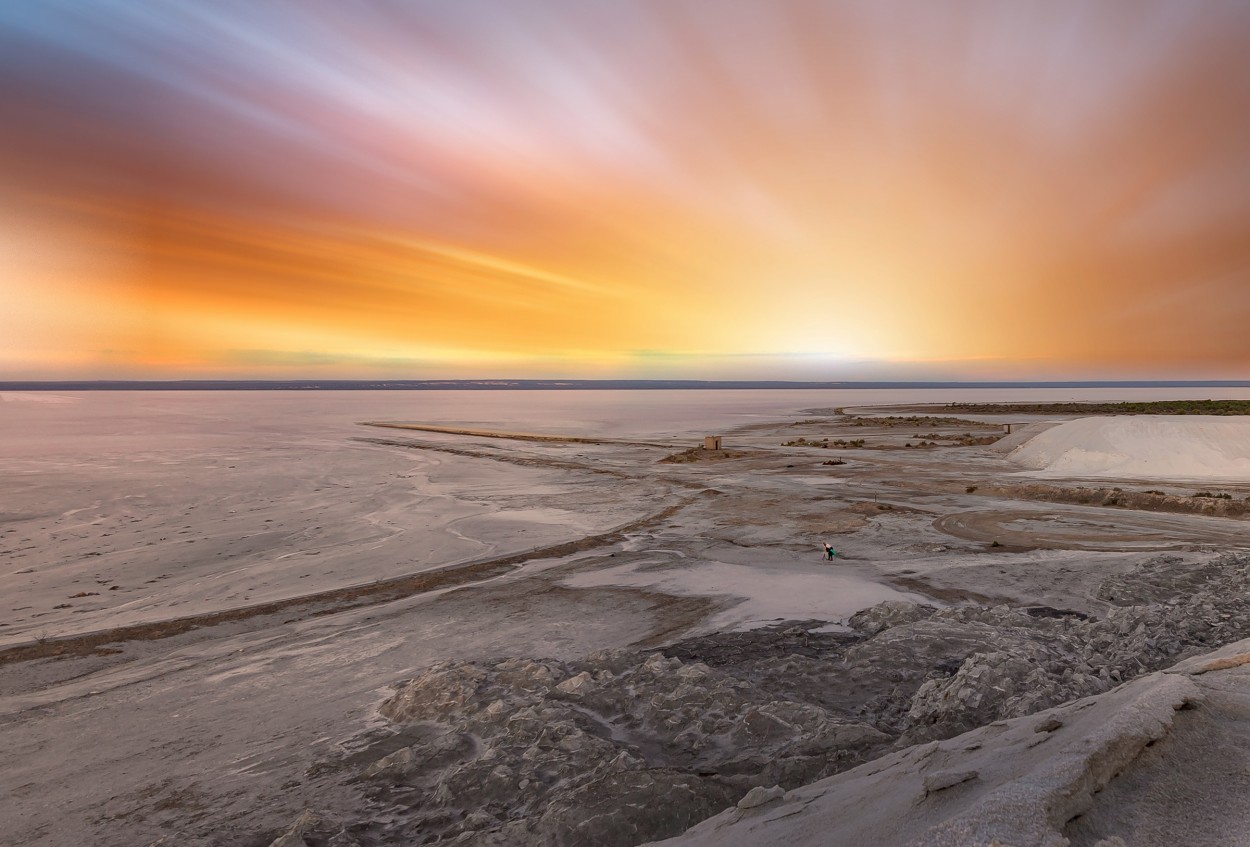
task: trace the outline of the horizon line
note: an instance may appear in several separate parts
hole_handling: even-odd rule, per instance
[[[307,379],[50,380],[0,380],[0,391],[199,390],[632,390],[819,389],[964,388],[1233,388],[1250,387],[1250,380],[884,380],[867,381],[644,379],[515,379],[509,378],[400,380],[392,379]]]

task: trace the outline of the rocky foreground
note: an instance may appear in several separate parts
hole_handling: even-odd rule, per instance
[[[991,844],[996,837],[1003,845],[1089,843],[1115,829],[1115,812],[1107,811],[1091,825],[1073,823],[1120,771],[1170,731],[1173,712],[1208,700],[1193,674],[1240,668],[1239,653],[1171,674],[1154,673],[1250,636],[1250,554],[1228,554],[1196,562],[1161,556],[1101,582],[1096,594],[1109,611],[1096,617],[1047,607],[935,607],[895,602],[869,608],[850,619],[850,632],[826,632],[825,622],[804,622],[744,633],[725,633],[677,642],[655,653],[603,652],[572,662],[522,658],[439,664],[400,686],[380,709],[405,744],[378,757],[326,763],[359,783],[367,800],[360,808],[307,811],[272,846],[449,843],[464,845],[632,845],[677,835],[723,810],[733,808],[682,837],[681,844]],[[977,730],[957,748],[945,741]]]
[[[999,721],[948,740],[918,745],[794,791],[758,789],[733,808],[662,844],[666,847],[751,847],[782,844],[791,847],[850,845],[909,847],[1221,847],[1250,843],[1250,642],[1244,640],[1124,684],[1107,693],[1055,707],[1036,715]]]

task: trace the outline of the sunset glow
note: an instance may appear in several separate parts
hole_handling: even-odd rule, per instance
[[[294,377],[639,377],[817,379],[1246,378],[1250,360],[1250,4],[1219,2],[697,2],[693,0],[460,0],[456,2],[48,2],[0,7],[0,378]]]

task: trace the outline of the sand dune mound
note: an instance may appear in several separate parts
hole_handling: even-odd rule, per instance
[[[1009,454],[1011,460],[1044,476],[1117,477],[1168,479],[1250,481],[1250,419],[1215,416],[1113,416],[1084,418],[1062,423],[1038,434]]]

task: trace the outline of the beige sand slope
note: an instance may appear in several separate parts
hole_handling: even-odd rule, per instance
[[[1011,453],[1009,459],[1044,476],[1113,477],[1163,479],[1250,481],[1250,418],[1213,416],[1116,416],[1083,418],[1062,423],[1034,436]]]
[[[1245,798],[1250,781],[1245,765],[1250,737],[1250,641],[1243,641],[1097,695],[1033,715],[992,724],[945,741],[919,745],[789,792],[757,788],[733,808],[664,843],[665,847],[732,847],[857,845],[861,847],[1100,847],[1247,844],[1250,810]]]

